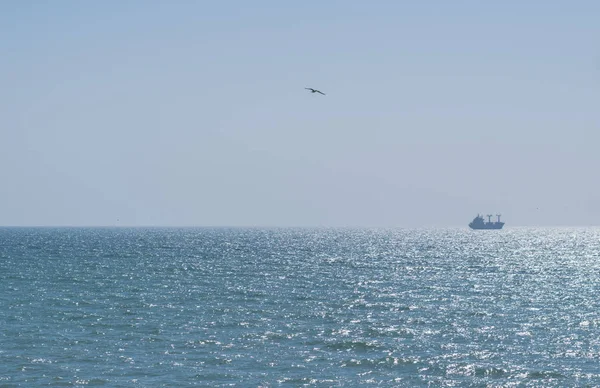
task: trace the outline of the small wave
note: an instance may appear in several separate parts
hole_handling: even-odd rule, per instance
[[[492,367],[475,367],[474,371],[474,375],[478,377],[490,377],[495,378],[504,377],[508,372],[508,371],[502,368]]]
[[[526,378],[533,379],[546,379],[561,378],[566,377],[562,374],[556,371],[530,371],[526,374]]]
[[[381,346],[377,342],[373,341],[337,341],[335,342],[328,343],[325,345],[328,349],[335,350],[346,350],[365,351],[381,349]]]
[[[39,358],[31,360],[32,363],[49,364],[53,363],[51,362],[53,361],[42,358]]]
[[[368,329],[367,334],[370,337],[384,337],[401,338],[405,338],[410,339],[415,337],[415,331],[409,328],[403,328],[392,326],[387,327],[382,327],[372,328]]]
[[[304,386],[309,385],[316,385],[335,386],[339,385],[340,381],[336,379],[320,379],[309,377],[283,377],[285,378],[278,379],[277,382],[279,384],[300,385]]]
[[[342,367],[370,367],[379,366],[377,367],[385,366],[389,367],[404,366],[410,366],[419,364],[422,361],[417,357],[403,357],[388,356],[384,357],[376,358],[354,359],[351,359],[340,362]]]

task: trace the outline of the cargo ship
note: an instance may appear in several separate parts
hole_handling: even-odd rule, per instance
[[[483,216],[478,214],[469,225],[470,228],[475,230],[486,229],[500,229],[504,226],[504,222],[500,222],[500,214],[497,214],[497,221],[492,223],[491,219],[492,215],[487,215],[488,220],[489,221],[485,222]]]

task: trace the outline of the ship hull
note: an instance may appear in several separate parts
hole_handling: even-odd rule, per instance
[[[486,223],[482,225],[479,225],[469,224],[469,227],[474,230],[498,230],[503,228],[504,224],[503,222],[501,223]]]

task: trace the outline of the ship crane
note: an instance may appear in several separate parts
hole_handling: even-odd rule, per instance
[[[497,222],[500,223],[500,220],[501,214],[496,214],[497,218]]]
[[[492,215],[490,214],[487,215],[488,219],[488,222],[491,223],[491,219]]]

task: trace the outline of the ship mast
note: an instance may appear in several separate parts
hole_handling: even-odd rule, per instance
[[[498,221],[496,222],[500,223],[500,220],[501,214],[496,214]]]
[[[492,215],[490,214],[487,215],[488,219],[488,223],[491,223],[491,219]]]

